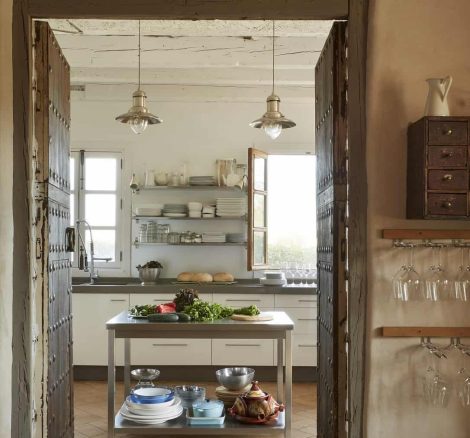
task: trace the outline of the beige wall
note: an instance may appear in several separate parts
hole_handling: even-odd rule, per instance
[[[405,221],[406,181],[406,126],[421,117],[427,92],[426,78],[452,75],[455,80],[449,95],[451,113],[455,115],[470,115],[470,27],[468,23],[470,4],[467,0],[370,0],[367,96],[368,113],[367,144],[369,209],[368,213],[369,253],[369,351],[366,424],[369,438],[408,437],[439,438],[443,437],[462,438],[470,436],[470,412],[460,407],[454,393],[447,410],[427,406],[422,400],[420,378],[424,373],[430,359],[417,345],[420,340],[382,339],[376,335],[376,328],[386,325],[470,325],[470,305],[451,303],[436,304],[424,303],[401,305],[390,300],[390,280],[399,267],[403,256],[403,250],[391,248],[391,242],[380,240],[380,229],[415,227],[470,228],[469,222]],[[417,264],[421,272],[431,261],[429,250],[418,250]],[[438,363],[446,374],[454,376],[457,369],[457,357],[451,357],[447,364]],[[458,249],[444,255],[447,266],[455,266],[459,259]]]
[[[11,349],[12,303],[12,264],[11,255],[13,251],[12,186],[12,137],[13,133],[11,104],[12,100],[11,39],[11,14],[12,4],[11,0],[0,0],[0,207],[0,340],[0,374],[2,378],[2,386],[4,393],[0,405],[0,438],[10,437],[11,407],[11,400],[9,396],[11,385],[11,367],[12,353]]]

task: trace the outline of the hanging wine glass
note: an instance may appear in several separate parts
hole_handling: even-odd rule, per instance
[[[465,250],[461,247],[461,265],[454,284],[454,295],[455,299],[463,301],[470,301],[470,248],[467,248],[467,264],[465,264],[464,259]]]
[[[436,247],[432,247],[432,263],[426,274],[424,276],[424,280],[426,295],[426,299],[432,301],[440,301],[449,299],[451,287],[451,281],[446,277],[446,273],[441,264],[441,246]]]
[[[403,301],[418,300],[422,298],[422,281],[414,266],[414,262],[413,257],[414,253],[414,249],[413,245],[408,245],[408,258],[407,263],[403,265],[395,275],[392,282],[393,284],[393,294],[394,298]]]

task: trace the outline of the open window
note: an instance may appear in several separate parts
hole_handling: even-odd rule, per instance
[[[268,154],[262,151],[250,147],[248,150],[248,248],[247,267],[249,271],[265,269],[268,267],[268,229],[267,218],[268,192],[267,188],[268,182]]]

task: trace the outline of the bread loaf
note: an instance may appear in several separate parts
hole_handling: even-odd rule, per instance
[[[234,277],[232,274],[224,272],[220,272],[222,273],[217,273],[213,275],[213,281],[218,282],[232,282],[234,281]]]
[[[185,281],[185,282],[189,281],[193,281],[193,278],[195,274],[191,272],[183,272],[177,275],[177,281]]]
[[[202,283],[208,282],[212,282],[213,280],[213,278],[211,274],[207,273],[195,273],[192,277],[192,281]]]

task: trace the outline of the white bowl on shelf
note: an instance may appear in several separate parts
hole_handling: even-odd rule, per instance
[[[277,279],[259,278],[260,282],[262,285],[271,286],[282,286],[286,284],[286,280],[284,279]]]
[[[158,205],[159,206],[147,207],[137,207],[135,210],[136,215],[141,216],[161,216],[162,212],[162,206]]]

